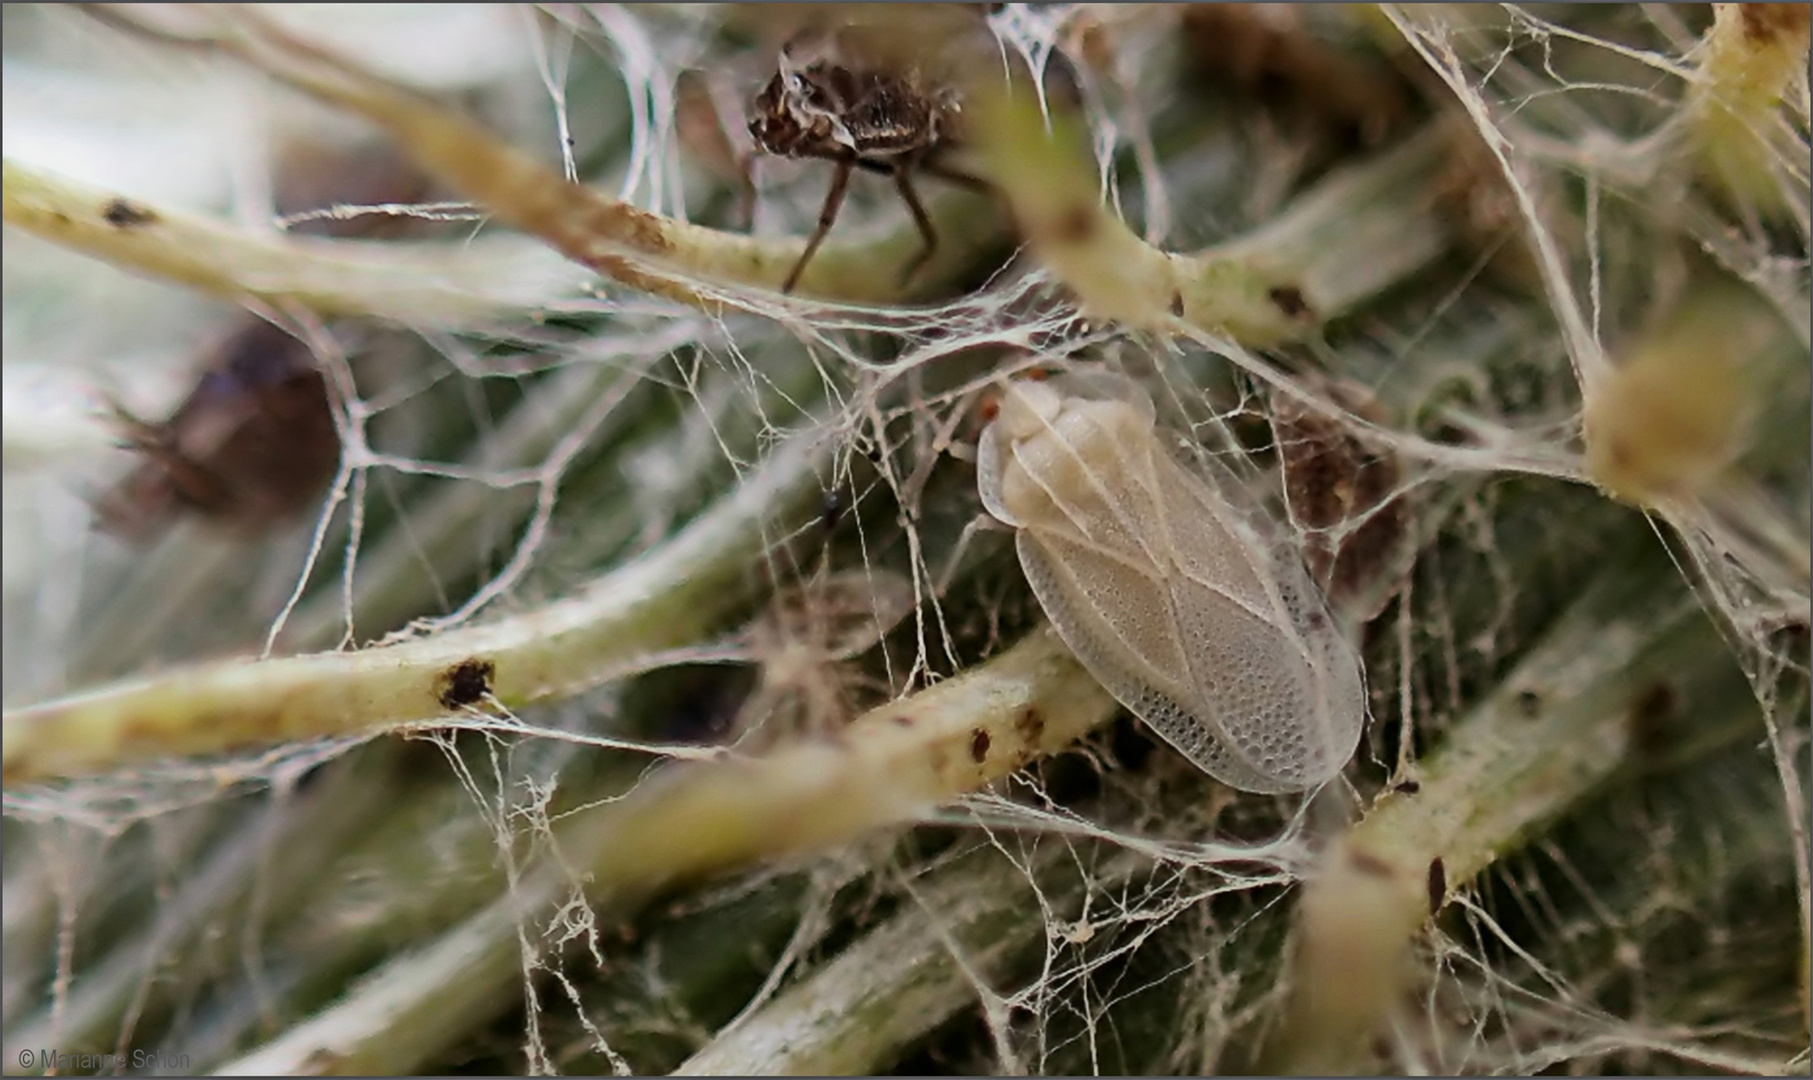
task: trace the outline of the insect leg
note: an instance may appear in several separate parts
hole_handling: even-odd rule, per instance
[[[846,193],[848,184],[855,162],[851,159],[838,159],[832,182],[819,216],[818,223],[803,252],[782,286],[782,293],[791,293],[806,266],[819,248],[837,217]]]
[[[922,171],[979,194],[989,194],[995,191],[994,186],[984,179],[945,163],[934,157],[927,159],[920,164]]]
[[[937,236],[930,218],[917,195],[911,180],[911,172],[916,163],[911,158],[897,163],[894,174],[897,188],[924,240],[923,248],[907,265],[902,272],[901,281],[904,287],[934,254],[937,246]]]
[[[1016,532],[1014,528],[986,514],[979,514],[965,526],[938,576],[934,586],[934,596],[943,598],[965,566],[965,557],[975,536],[980,533],[1010,535]]]
[[[754,214],[757,195],[757,187],[755,177],[755,162],[758,155],[753,151],[738,155],[738,173],[739,177],[735,224],[744,232],[752,232],[754,227]]]

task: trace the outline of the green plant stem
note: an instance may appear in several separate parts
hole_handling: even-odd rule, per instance
[[[361,766],[340,770],[331,778],[289,798],[275,800],[224,842],[211,847],[181,882],[179,890],[156,908],[154,921],[128,943],[107,949],[98,965],[84,970],[65,1000],[9,1027],[9,1039],[21,1046],[56,1046],[70,1051],[101,1052],[111,1049],[124,1016],[136,1019],[161,1006],[156,972],[190,951],[206,947],[206,938],[223,926],[238,926],[247,942],[260,940],[265,923],[282,918],[307,900],[309,888],[340,855],[346,833],[383,815],[392,790],[380,783],[382,771]]]
[[[165,757],[209,754],[300,739],[371,734],[458,713],[460,705],[494,703],[510,710],[580,692],[636,667],[641,657],[697,639],[745,592],[749,552],[764,550],[780,522],[813,512],[831,446],[821,434],[809,431],[783,444],[728,496],[661,547],[580,589],[574,596],[516,616],[400,644],[355,652],[206,665],[117,685],[7,714],[0,736],[7,786],[112,769]]]
[[[1338,171],[1296,200],[1272,222],[1248,235],[1190,254],[1171,254],[1142,241],[1099,198],[1092,169],[1073,131],[1048,129],[1042,112],[1029,101],[981,86],[975,90],[990,170],[1045,265],[1076,293],[1083,308],[1098,316],[1158,330],[1182,324],[1252,345],[1270,345],[1313,337],[1324,323],[1426,267],[1451,247],[1456,235],[1438,206],[1437,187],[1453,134],[1436,123],[1384,154]]]
[[[1626,767],[1640,766],[1644,725],[1666,721],[1643,715],[1644,702],[1659,685],[1688,702],[1695,714],[1756,720],[1741,673],[1722,649],[1714,626],[1671,578],[1671,567],[1652,550],[1589,590],[1520,665],[1458,725],[1422,769],[1419,791],[1386,795],[1332,852],[1302,898],[1291,1004],[1285,1025],[1273,1041],[1269,1067],[1286,1073],[1345,1072],[1361,1066],[1367,1036],[1392,1006],[1409,940],[1445,898]]]
[[[976,1000],[977,984],[998,985],[1024,966],[1033,947],[1044,941],[1052,919],[1066,919],[1080,909],[1086,891],[1115,891],[1151,862],[1125,850],[1084,876],[1076,870],[1076,852],[1061,844],[1046,844],[1033,855],[1030,866],[1018,866],[990,848],[943,872],[909,900],[909,908],[844,950],[836,959],[725,1030],[676,1069],[674,1075],[873,1075],[892,1066],[902,1052]]]
[[[405,324],[450,329],[482,326],[571,302],[582,295],[588,277],[543,248],[518,237],[492,236],[462,244],[336,240],[255,232],[212,219],[133,199],[6,159],[1,199],[6,223],[61,246],[100,258],[118,267],[181,284],[234,301],[255,300],[279,308],[297,305],[322,315],[373,316]]]
[[[362,116],[388,131],[423,171],[480,204],[504,222],[542,239],[554,250],[604,276],[657,295],[717,312],[731,299],[708,282],[778,289],[805,248],[802,238],[768,240],[710,229],[612,200],[525,155],[461,115],[292,35],[251,8],[239,7],[210,16],[206,29],[191,36],[158,29],[127,13],[109,11],[106,19],[168,42],[220,50],[313,97]],[[908,280],[904,271],[915,264],[921,244],[914,229],[900,229],[882,243],[872,238],[828,242],[807,267],[795,290],[802,295],[854,302],[890,302],[937,294],[969,270],[978,249],[1004,238],[1004,221],[979,196],[959,195],[928,206],[939,235],[966,238],[965,244],[943,244]]]
[[[840,845],[879,827],[907,822],[936,803],[1006,776],[1033,758],[1062,748],[1112,715],[1114,703],[1045,628],[985,665],[857,719],[836,743],[794,744],[765,758],[689,763],[652,778],[626,797],[570,818],[559,826],[561,858],[527,871],[519,884],[485,910],[421,949],[389,963],[331,1008],[219,1071],[228,1074],[317,1071],[376,1074],[410,1072],[511,1004],[510,984],[542,949],[535,924],[574,890],[570,867],[584,874],[586,894],[602,918],[621,918],[663,888],[762,861]]]

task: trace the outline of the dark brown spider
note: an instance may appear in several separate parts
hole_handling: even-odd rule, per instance
[[[782,157],[830,159],[836,168],[816,226],[802,254],[781,288],[790,293],[835,221],[843,203],[851,173],[856,169],[892,176],[925,245],[903,272],[903,280],[909,281],[937,248],[937,234],[911,180],[916,169],[980,190],[986,184],[937,160],[941,153],[956,144],[955,122],[959,107],[955,91],[926,84],[915,70],[900,72],[844,64],[821,58],[799,64],[783,49],[778,70],[753,100],[748,130],[759,150]]]

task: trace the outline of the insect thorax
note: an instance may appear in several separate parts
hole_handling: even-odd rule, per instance
[[[931,147],[939,141],[942,115],[947,107],[942,95],[929,94],[912,78],[881,71],[856,70],[823,59],[796,68],[783,57],[781,67],[753,101],[749,132],[761,148],[769,153],[794,157],[841,157],[888,158]]]

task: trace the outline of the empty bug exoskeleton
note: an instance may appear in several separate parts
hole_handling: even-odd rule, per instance
[[[852,171],[857,168],[892,176],[925,245],[904,272],[907,279],[934,253],[938,237],[912,183],[912,173],[918,168],[971,187],[982,187],[981,181],[938,163],[937,155],[949,146],[958,105],[953,89],[926,84],[917,71],[852,66],[825,57],[800,64],[783,50],[776,73],[753,100],[749,131],[759,150],[778,156],[827,159],[837,166],[815,229],[781,290],[790,293],[839,214]]]
[[[1312,788],[1334,777],[1354,753],[1366,713],[1359,657],[1337,628],[1298,558],[1206,478],[1176,459],[1157,435],[1153,403],[1134,383],[1117,375],[1093,374],[1010,384],[978,447],[978,485],[987,512],[1016,529],[1019,558],[1036,597],[1066,645],[1111,694],[1209,775],[1244,791],[1276,793]]]

